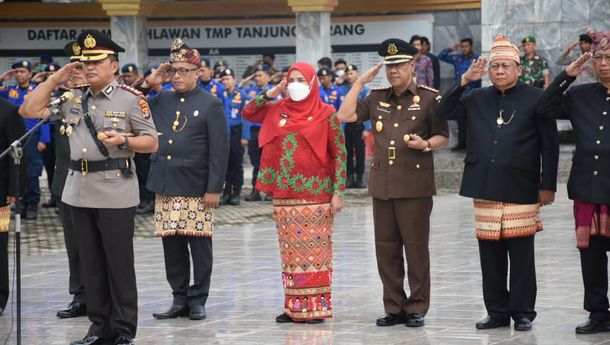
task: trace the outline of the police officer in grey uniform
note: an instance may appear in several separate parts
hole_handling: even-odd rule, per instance
[[[92,323],[86,336],[72,345],[92,345],[103,344],[109,341],[122,345],[133,344],[137,326],[137,290],[134,266],[133,241],[135,209],[139,202],[138,182],[133,167],[133,152],[155,152],[158,146],[157,134],[145,97],[136,90],[126,86],[119,86],[114,77],[119,68],[118,53],[125,51],[100,31],[94,30],[84,30],[77,40],[82,49],[81,59],[89,87],[78,104],[78,98],[62,105],[60,113],[64,115],[66,135],[70,137],[71,163],[61,201],[72,206],[74,226],[78,229],[79,249],[87,297],[87,314]],[[65,66],[40,85],[36,92],[31,94],[20,110],[22,116],[45,114],[45,106],[53,89],[68,80],[77,63],[72,63]]]

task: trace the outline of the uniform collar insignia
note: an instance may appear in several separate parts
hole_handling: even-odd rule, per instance
[[[109,85],[104,91],[104,92],[106,95],[110,95],[114,90],[114,86],[113,85]]]

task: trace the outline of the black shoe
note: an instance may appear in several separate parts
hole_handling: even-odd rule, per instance
[[[360,189],[365,188],[366,188],[366,186],[363,181],[363,176],[362,174],[358,174],[356,180],[354,184],[354,188]]]
[[[348,174],[346,180],[346,188],[355,188],[354,181],[354,179],[353,174]]]
[[[325,319],[310,319],[312,320],[307,320],[306,323],[309,324],[320,324],[325,322]]]
[[[71,342],[70,345],[102,345],[107,343],[107,340],[106,340],[94,335],[87,335],[84,339]]]
[[[257,191],[253,189],[253,191],[247,196],[245,198],[246,201],[261,201],[262,199],[260,192]]]
[[[136,209],[136,214],[150,214],[154,213],[155,206],[154,201],[149,201],[147,202],[146,202],[142,205],[143,206]]]
[[[225,205],[229,204],[229,200],[231,199],[231,195],[228,189],[225,189],[220,199],[220,205]]]
[[[189,311],[187,307],[179,305],[173,304],[167,311],[159,313],[153,313],[153,317],[157,319],[169,319],[176,318],[189,315]]]
[[[610,332],[610,320],[603,321],[599,321],[594,319],[589,318],[587,321],[577,326],[575,330],[577,334],[591,334],[603,332]]]
[[[67,309],[61,310],[57,312],[57,317],[62,319],[69,318],[73,318],[86,315],[87,313],[86,309],[86,305],[81,303],[76,302],[72,302],[68,307]]]
[[[269,195],[265,195],[264,200],[265,201],[269,202],[273,200],[273,197]]]
[[[420,327],[424,326],[425,322],[424,323],[424,318],[421,314],[413,313],[415,314],[411,314],[407,315],[406,322],[406,326],[409,327]]]
[[[233,206],[237,206],[240,205],[240,201],[241,189],[239,188],[234,188],[229,200],[228,203]]]
[[[290,323],[294,321],[289,317],[289,316],[284,313],[276,317],[275,321],[277,322],[275,323]]]
[[[33,204],[28,204],[26,208],[26,214],[25,219],[28,220],[33,220],[37,219],[37,212],[38,208],[37,205]]]
[[[404,323],[406,321],[404,316],[390,313],[387,313],[382,317],[376,320],[376,325],[379,326],[391,326]]]
[[[529,319],[525,317],[519,317],[521,318],[517,318],[514,322],[514,327],[515,331],[527,331],[531,330],[532,326],[532,321]]]
[[[200,305],[197,305],[190,308],[189,317],[190,320],[202,320],[206,319],[207,316],[205,307]]]
[[[507,318],[495,317],[489,315],[482,320],[476,323],[476,325],[475,325],[477,329],[490,329],[510,326],[510,320],[507,316]]]
[[[42,204],[41,206],[44,208],[48,208],[57,207],[57,202],[56,198],[52,196],[52,198],[51,196],[47,202]]]
[[[117,337],[114,343],[116,345],[134,345],[134,341],[132,337],[128,335],[121,335]]]

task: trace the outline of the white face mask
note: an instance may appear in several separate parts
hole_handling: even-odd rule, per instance
[[[338,77],[340,77],[344,75],[345,74],[345,70],[341,69],[339,69],[335,71],[335,75]]]
[[[305,99],[308,95],[310,92],[310,86],[299,82],[291,82],[293,83],[289,83],[287,87],[290,98],[294,101],[301,101]]]

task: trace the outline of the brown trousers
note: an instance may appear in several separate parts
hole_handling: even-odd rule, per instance
[[[405,198],[384,200],[373,198],[373,206],[376,255],[379,274],[383,285],[383,299],[385,312],[395,314],[410,314],[417,313],[425,316],[429,308],[430,298],[430,265],[428,244],[429,240],[430,216],[433,204],[432,197],[425,198]],[[408,281],[410,293],[408,298],[405,292],[404,287],[405,270],[403,255],[403,249],[406,256]]]

